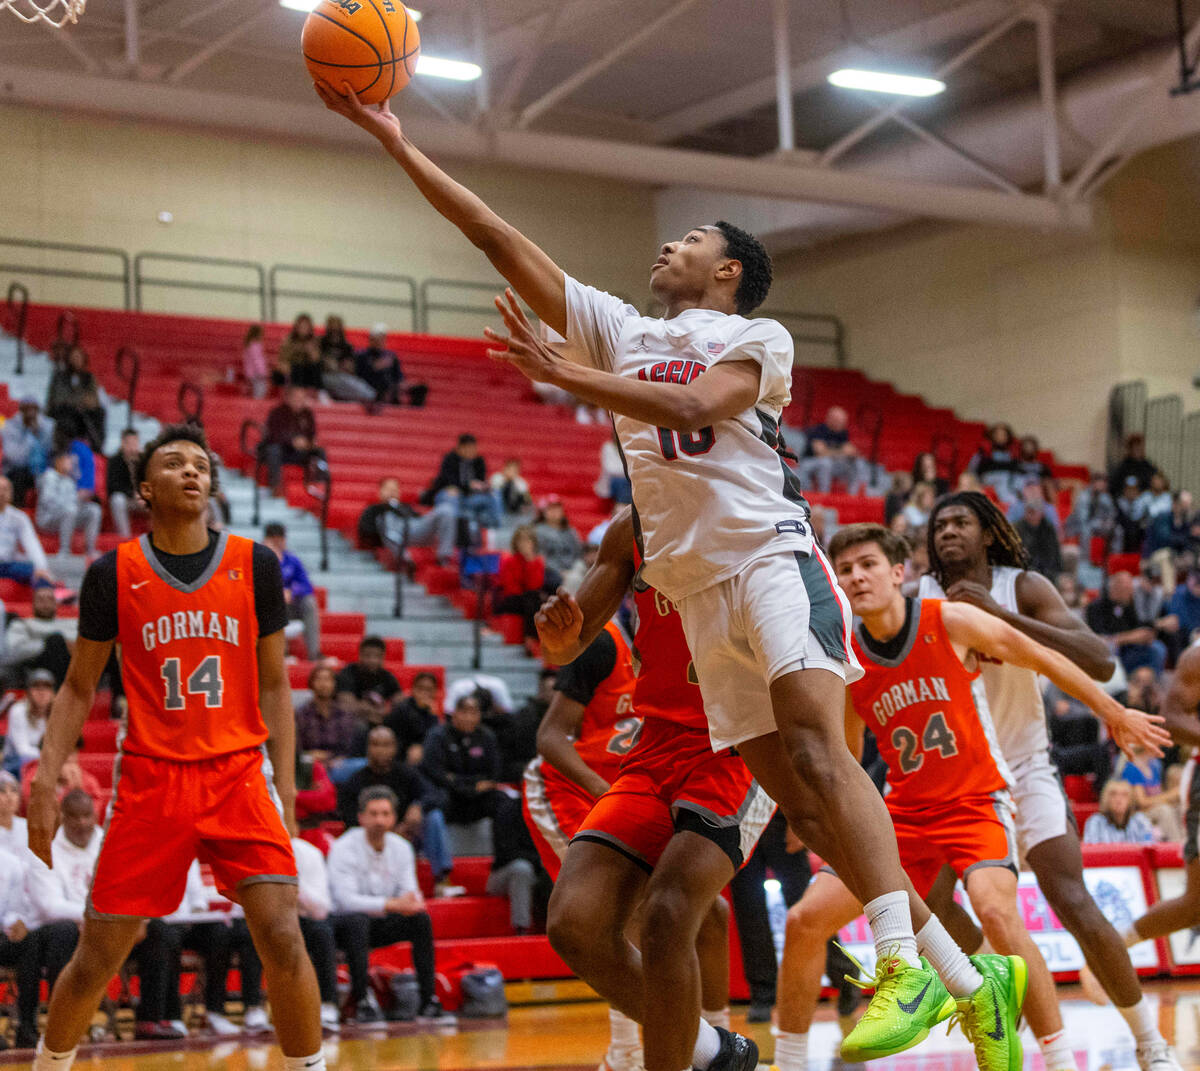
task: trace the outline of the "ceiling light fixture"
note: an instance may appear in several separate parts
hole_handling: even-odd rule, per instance
[[[416,69],[416,74],[464,82],[474,81],[482,76],[482,68],[474,63],[432,56],[422,53],[419,57]]]
[[[293,10],[308,12],[315,8],[319,0],[279,0],[281,6]],[[406,8],[410,16],[414,22],[419,22],[422,16],[421,12],[410,7]]]
[[[831,84],[843,88],[856,89],[898,95],[925,97],[937,95],[944,91],[946,87],[944,82],[931,78],[907,75],[902,75],[855,69],[841,69],[830,74],[827,79]]]

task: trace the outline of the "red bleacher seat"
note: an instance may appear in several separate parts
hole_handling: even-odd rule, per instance
[[[116,751],[116,744],[119,727],[119,722],[111,719],[104,720],[90,719],[83,726],[82,734],[84,743],[82,751],[90,753],[102,753],[109,756]]]
[[[81,752],[78,756],[78,761],[81,768],[95,776],[103,789],[108,790],[112,789],[115,755],[111,753],[99,753]]]
[[[1120,553],[1109,556],[1106,567],[1107,572],[1111,575],[1118,572],[1128,572],[1138,576],[1140,569],[1140,555],[1136,553]]]

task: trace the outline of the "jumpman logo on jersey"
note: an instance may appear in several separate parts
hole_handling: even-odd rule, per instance
[[[648,347],[646,343],[646,335],[643,333],[640,340],[636,345],[632,347],[632,352],[648,352]]]

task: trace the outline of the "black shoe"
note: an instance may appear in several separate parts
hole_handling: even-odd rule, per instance
[[[15,1036],[14,1047],[18,1049],[36,1049],[39,1038],[38,1032],[35,1028],[18,1025]]]
[[[770,1022],[773,1009],[773,1002],[761,1001],[754,1001],[752,1000],[747,1011],[746,1020],[751,1023],[759,1023]]]
[[[433,997],[423,1005],[418,1014],[417,1018],[419,1022],[431,1023],[439,1025],[454,1025],[457,1021],[456,1016],[446,1011],[437,997]]]
[[[752,1039],[729,1031],[721,1027],[716,1027],[720,1040],[720,1046],[717,1054],[710,1065],[709,1071],[755,1071],[758,1063],[759,1053],[757,1045]]]
[[[360,1024],[378,1023],[384,1021],[384,1015],[373,992],[369,988],[367,992],[358,1002],[355,1010],[354,1021]]]

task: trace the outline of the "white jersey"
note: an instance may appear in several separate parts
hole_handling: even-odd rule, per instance
[[[633,487],[633,500],[642,542],[645,582],[675,602],[731,577],[752,560],[781,552],[810,553],[813,547],[809,511],[796,478],[776,451],[779,417],[789,401],[794,349],[791,337],[778,322],[691,308],[668,320],[645,317],[614,296],[566,277],[567,339],[601,370],[654,382],[687,383],[720,362],[755,361],[761,368],[757,403],[738,415],[692,433],[678,433],[615,414],[614,423]]]
[[[1048,751],[1049,743],[1044,706],[1037,674],[1031,670],[980,659],[981,673],[998,741],[1004,759],[1014,768],[1031,756]],[[992,566],[991,596],[999,605],[1014,613],[1019,612],[1015,589],[1017,577],[1023,571],[1012,567]],[[918,596],[922,598],[945,598],[945,593],[932,575],[926,574],[920,578]]]

